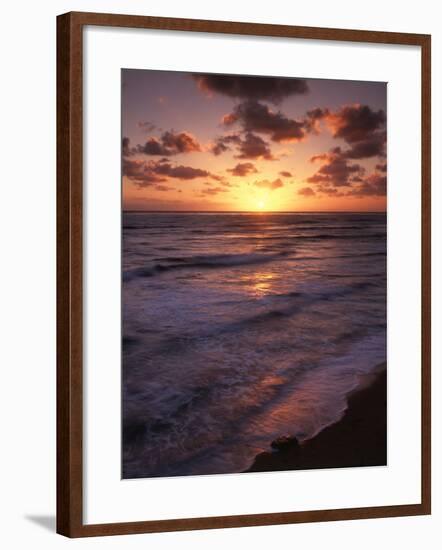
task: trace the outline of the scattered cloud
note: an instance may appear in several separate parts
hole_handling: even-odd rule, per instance
[[[346,157],[350,159],[361,159],[379,156],[380,157],[385,157],[386,135],[385,131],[380,131],[366,137],[366,139],[353,143],[350,149],[345,152]]]
[[[162,177],[146,166],[145,161],[131,160],[127,158],[123,158],[122,169],[123,176],[125,176],[140,187],[145,187],[154,184],[166,181],[166,178]]]
[[[376,196],[381,197],[386,195],[387,180],[385,175],[386,169],[386,163],[380,163],[375,166],[377,171],[367,176],[365,174],[365,168],[358,164],[349,164],[348,151],[343,151],[339,146],[328,152],[314,156],[309,159],[313,162],[322,162],[322,164],[317,172],[308,178],[307,182],[316,185],[315,189],[316,193],[332,197],[359,197]]]
[[[167,131],[162,134],[160,138],[152,137],[146,141],[144,145],[138,145],[134,151],[142,154],[154,156],[171,156],[183,153],[198,152],[202,150],[201,146],[197,140],[192,134],[185,132],[176,133],[173,131]]]
[[[288,118],[280,111],[274,111],[264,104],[254,100],[249,100],[235,106],[234,110],[222,118],[222,123],[227,127],[238,123],[242,125],[244,131],[261,133],[269,135],[270,139],[275,142],[294,142],[301,141],[305,136],[308,128],[304,120],[297,120]]]
[[[259,136],[250,132],[247,132],[244,139],[240,143],[238,149],[239,154],[235,157],[241,159],[253,159],[276,160],[276,157],[272,153],[268,143]]]
[[[297,193],[299,195],[307,197],[311,197],[316,195],[315,191],[312,188],[308,187],[304,187],[300,189],[299,189]]]
[[[231,150],[233,145],[236,149],[236,153],[235,158],[242,159],[247,159],[254,160],[258,159],[267,160],[278,160],[272,153],[269,144],[259,136],[250,132],[246,132],[243,139],[239,134],[229,134],[217,138],[211,148],[211,152],[216,156]]]
[[[127,137],[123,137],[122,142],[122,153],[123,157],[127,157],[130,156],[131,152],[130,145],[130,139]]]
[[[218,181],[224,181],[224,178],[205,170],[188,166],[171,164],[167,159],[162,159],[158,161],[151,160],[147,162],[139,160],[123,157],[123,175],[140,187],[146,187],[153,184],[165,182],[169,178],[177,179],[185,181],[203,177],[208,177]]]
[[[225,176],[221,175],[213,174],[214,173],[209,173],[209,177],[214,180],[222,184],[223,185],[225,185],[226,180]]]
[[[378,173],[373,173],[364,178],[359,177],[354,179],[348,188],[334,187],[326,183],[324,184],[319,184],[316,188],[316,193],[330,197],[352,197],[361,198],[370,196],[373,197],[386,197],[387,185],[386,176]]]
[[[349,164],[348,160],[339,146],[326,153],[312,156],[310,160],[312,162],[323,161],[323,163],[314,175],[307,178],[307,182],[317,184],[336,187],[349,186],[352,182],[352,178],[361,176],[365,171],[364,167],[358,164]]]
[[[320,122],[328,116],[330,112],[328,109],[319,108],[319,107],[314,109],[307,112],[305,122],[304,122],[306,129],[310,132],[314,134],[320,134]]]
[[[150,165],[152,170],[157,174],[179,179],[186,180],[190,180],[201,177],[207,177],[212,175],[206,170],[198,168],[194,168],[189,166],[177,165],[173,165],[170,163],[165,162],[153,163],[151,161]]]
[[[156,125],[149,121],[142,121],[138,122],[138,127],[143,131],[147,133],[149,133],[153,131],[157,128]]]
[[[221,136],[215,139],[214,143],[210,149],[213,154],[217,156],[230,150],[232,145],[239,145],[241,142],[241,137],[237,134],[229,134],[227,135]]]
[[[164,192],[175,190],[175,188],[163,185],[156,185],[155,188],[156,190]]]
[[[213,187],[211,188],[204,189],[201,191],[201,195],[206,196],[215,196],[221,193],[225,193],[229,191],[228,190],[222,187]]]
[[[208,95],[219,94],[234,98],[249,100],[264,100],[272,102],[276,104],[289,96],[306,94],[309,90],[307,81],[303,79],[253,76],[233,75],[202,74],[193,74],[192,77],[197,83],[199,89]]]
[[[323,186],[321,185],[317,187],[316,192],[321,195],[324,195],[330,197],[336,198],[341,197],[345,197],[346,195],[347,194],[343,191],[338,189],[338,188]]]
[[[334,138],[343,140],[350,148],[343,152],[343,156],[349,159],[361,159],[375,157],[385,157],[386,137],[386,116],[383,110],[374,111],[368,105],[354,104],[344,106],[335,112],[331,112],[327,109],[317,109],[308,113],[315,121],[317,132],[320,119],[324,120],[331,131]]]
[[[290,178],[294,176],[293,175],[290,171],[281,171],[280,170],[279,175],[286,178]]]
[[[333,113],[327,112],[325,116],[328,124],[332,131],[334,137],[344,139],[348,144],[364,141],[376,131],[385,127],[386,120],[386,116],[383,110],[374,111],[367,105],[354,104],[345,106]]]
[[[234,176],[243,177],[248,175],[252,173],[257,173],[258,171],[254,165],[255,164],[249,163],[251,162],[247,162],[245,163],[238,163],[235,167],[231,169],[227,169],[227,171],[231,173]]]
[[[374,173],[367,177],[364,182],[360,185],[350,190],[348,194],[349,196],[353,196],[361,198],[368,196],[386,196],[386,176],[384,175]]]
[[[353,104],[344,106],[335,112],[325,109],[318,108],[307,112],[305,123],[306,130],[316,134],[320,132],[320,123],[323,119],[335,138],[343,140],[350,148],[342,152],[343,158],[354,159],[360,159],[376,157],[385,157],[386,135],[386,116],[383,110],[376,111],[367,105]]]
[[[253,184],[254,186],[271,190],[275,190],[284,186],[282,180],[278,178],[273,181],[268,180],[264,180],[256,181]]]

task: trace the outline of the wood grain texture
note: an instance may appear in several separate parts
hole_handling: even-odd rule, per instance
[[[250,526],[418,515],[431,513],[431,421],[430,337],[431,259],[430,251],[431,107],[431,37],[427,35],[359,30],[349,30],[262,24],[165,18],[109,14],[72,12],[57,17],[57,532],[69,537],[77,537]],[[248,35],[420,46],[422,63],[422,498],[419,504],[345,509],[196,518],[89,525],[83,524],[83,377],[82,370],[83,340],[83,248],[82,179],[83,163],[82,32],[85,25]]]
[[[82,272],[83,268],[82,209],[82,36],[81,26],[68,15],[57,19],[57,531],[69,536],[82,525],[83,477],[82,472],[83,388],[82,384],[83,326],[82,318],[83,312]]]

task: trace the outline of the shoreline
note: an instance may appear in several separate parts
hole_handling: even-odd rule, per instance
[[[325,428],[314,437],[300,444],[295,437],[281,437],[271,443],[273,451],[258,453],[252,464],[245,472],[256,472],[319,469],[387,465],[387,411],[386,407],[387,391],[387,381],[386,364],[381,364],[348,396],[348,407],[341,419]]]

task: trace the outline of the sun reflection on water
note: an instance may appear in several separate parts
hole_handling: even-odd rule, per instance
[[[250,285],[251,293],[258,297],[272,293],[273,291],[275,275],[274,273],[267,271],[258,271],[247,277],[247,281]]]

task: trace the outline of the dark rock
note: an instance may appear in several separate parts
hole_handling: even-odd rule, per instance
[[[300,446],[296,438],[295,437],[287,436],[281,436],[272,442],[271,445],[272,449],[280,451],[297,448]]]

